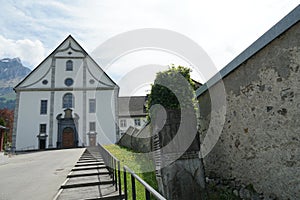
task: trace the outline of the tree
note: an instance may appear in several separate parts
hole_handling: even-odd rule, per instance
[[[8,128],[9,128],[7,137],[7,141],[5,142],[11,142],[12,140],[13,123],[14,119],[14,111],[10,110],[6,108],[4,109],[0,109],[0,124],[7,127]]]
[[[195,109],[196,102],[195,97],[195,85],[190,76],[191,69],[181,66],[176,67],[172,65],[168,70],[161,72],[157,73],[157,75],[153,85],[152,84],[151,92],[149,96],[147,105],[148,111],[152,106],[157,104],[162,106],[166,109],[174,109],[176,110],[192,108]],[[148,114],[149,116],[149,111]]]
[[[2,126],[6,126],[6,123],[4,119],[2,118],[0,118],[0,125]]]
[[[154,159],[157,171],[156,171],[159,189],[167,199],[206,199],[207,195],[205,189],[205,175],[202,161],[199,157],[200,145],[198,130],[196,102],[195,87],[194,83],[190,77],[191,70],[182,66],[175,67],[173,66],[165,71],[157,73],[157,75],[148,98],[148,117],[151,120],[150,127],[152,135],[152,148],[155,153]],[[187,181],[190,183],[190,187],[186,187]]]

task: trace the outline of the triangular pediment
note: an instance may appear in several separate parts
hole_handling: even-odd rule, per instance
[[[79,57],[84,58],[87,54],[85,51],[71,35],[69,35],[57,48],[53,53],[54,57],[58,58],[62,57],[61,58],[69,57],[72,58],[76,57],[81,58]]]
[[[21,90],[34,89],[38,90],[39,88],[44,90],[48,88],[54,89],[67,87],[68,88],[81,88],[85,87],[89,88],[111,88],[118,87],[116,84],[101,68],[88,54],[74,38],[70,34],[58,47],[35,68],[28,76],[15,87],[15,90]],[[67,61],[71,61],[74,66],[74,71],[69,72],[65,69]],[[66,86],[63,81],[68,78],[74,79],[74,85],[70,86]]]

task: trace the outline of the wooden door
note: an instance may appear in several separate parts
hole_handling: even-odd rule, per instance
[[[74,147],[74,130],[71,128],[66,128],[63,130],[62,139],[62,148],[70,148]]]
[[[46,139],[42,138],[44,139],[39,139],[39,149],[46,149]]]

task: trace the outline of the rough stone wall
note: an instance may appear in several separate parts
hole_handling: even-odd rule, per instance
[[[208,199],[204,190],[205,186],[205,180],[202,160],[199,157],[199,138],[195,134],[197,130],[196,125],[197,122],[194,110],[186,113],[178,110],[167,109],[164,116],[164,111],[159,110],[151,114],[152,123],[150,128],[153,132],[153,146],[154,158],[156,169],[156,177],[158,184],[159,190],[166,199],[179,200]]]
[[[222,133],[217,143],[211,152],[204,158],[206,174],[227,178],[234,178],[246,184],[252,184],[255,190],[267,194],[274,194],[281,199],[297,199],[300,195],[300,68],[300,22],[292,27],[261,50],[245,62],[223,79],[226,91],[226,118]],[[210,118],[210,99],[209,92],[207,91],[199,96],[200,110],[201,138],[204,138],[209,126]],[[213,91],[215,86],[210,89]]]
[[[150,126],[148,125],[144,127],[131,138],[132,140],[132,149],[138,152],[142,152],[143,153],[147,152],[151,152],[151,140],[150,135],[151,137],[150,130]]]
[[[140,130],[133,127],[129,127],[126,132],[120,139],[118,142],[118,145],[134,150],[136,152],[143,152],[141,153],[150,152],[151,150],[151,146],[150,133],[149,126],[145,126]]]

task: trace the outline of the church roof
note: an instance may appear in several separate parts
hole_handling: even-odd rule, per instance
[[[244,62],[250,58],[259,51],[279,36],[285,32],[294,25],[298,22],[300,21],[300,5],[299,5],[287,15],[264,34],[234,59],[229,63],[218,73],[211,78],[201,87],[196,90],[196,96],[198,97],[202,94],[208,90],[208,86],[211,87],[219,81],[228,75],[237,68]]]
[[[122,117],[126,117],[130,116],[132,117],[137,116],[135,117],[142,116],[146,116],[146,109],[145,109],[147,97],[145,96],[132,96],[130,97],[120,97],[118,98],[119,112],[119,116]]]
[[[106,73],[98,64],[85,50],[72,36],[73,35],[70,35],[57,46],[40,64],[33,70],[20,82],[14,88],[15,91],[23,83],[36,71],[37,71],[42,64],[56,53],[59,49],[66,41],[70,40],[76,44],[84,54],[85,56],[89,57],[92,61],[104,74],[113,84],[114,86],[119,87]],[[75,51],[77,51],[76,49]]]

